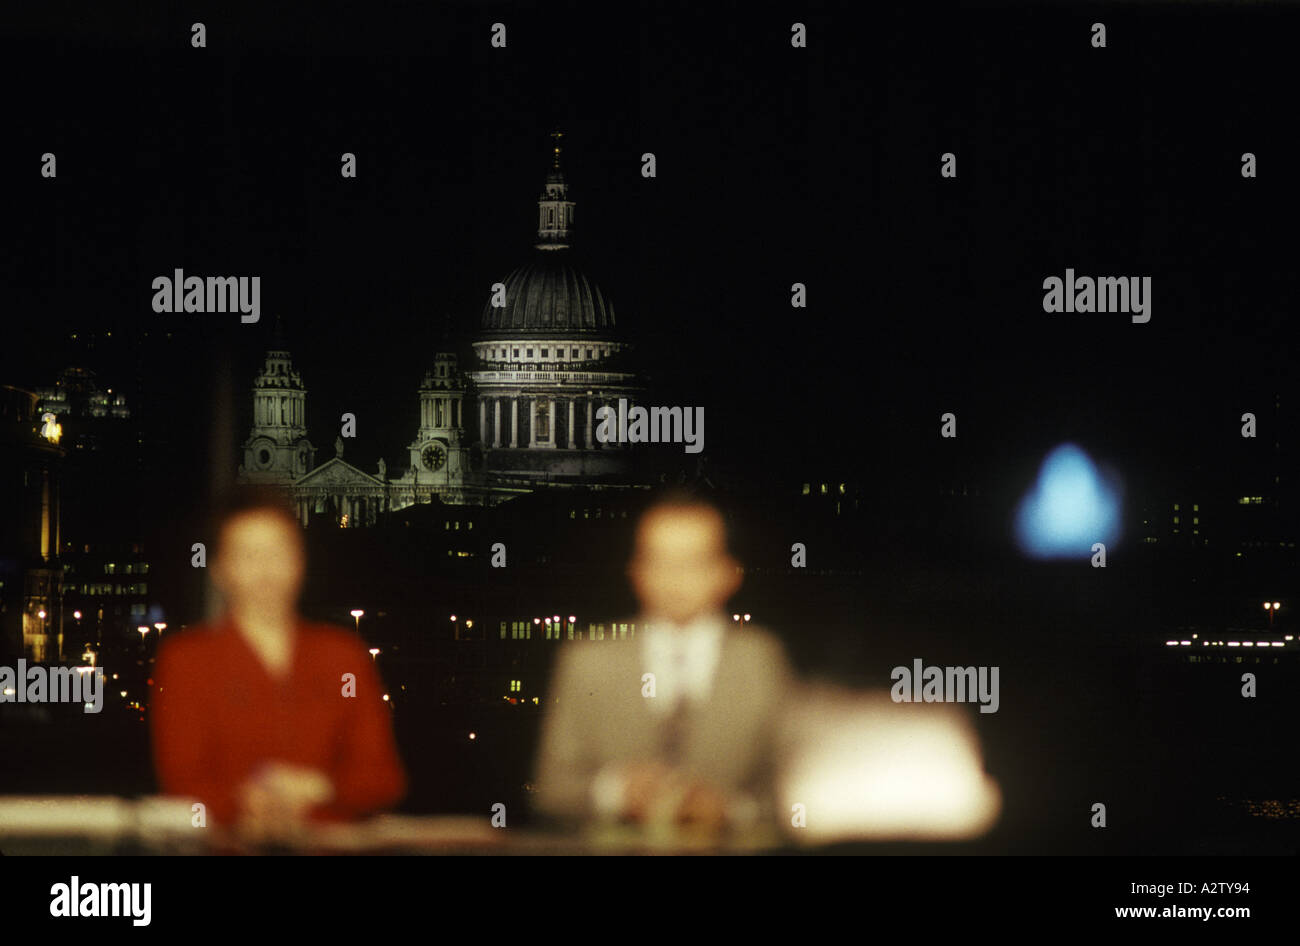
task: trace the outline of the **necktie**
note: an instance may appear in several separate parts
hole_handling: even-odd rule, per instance
[[[672,671],[672,691],[675,697],[674,706],[661,723],[660,742],[663,761],[670,766],[677,767],[684,761],[686,729],[689,699],[686,690],[685,667],[685,654],[683,648],[679,642],[674,648]]]

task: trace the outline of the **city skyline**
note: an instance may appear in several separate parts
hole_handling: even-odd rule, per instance
[[[792,44],[790,15],[640,4],[634,29],[560,5],[487,12],[467,6],[311,24],[278,10],[207,22],[208,47],[191,46],[188,22],[137,17],[55,26],[39,11],[0,29],[0,75],[17,89],[0,168],[10,185],[0,281],[11,315],[0,351],[0,473],[11,510],[0,533],[0,657],[77,667],[93,659],[111,673],[102,718],[122,752],[87,776],[100,792],[149,792],[144,730],[158,644],[210,621],[219,603],[206,568],[213,506],[237,482],[282,486],[304,531],[308,567],[300,607],[306,618],[342,628],[381,678],[414,784],[408,811],[480,810],[489,792],[528,805],[527,764],[559,654],[639,644],[646,626],[628,568],[640,514],[664,487],[685,486],[719,507],[744,579],[720,617],[773,634],[808,680],[859,689],[888,688],[893,667],[999,667],[997,707],[971,723],[1007,796],[993,852],[1182,849],[1187,812],[1292,793],[1295,767],[1264,734],[1294,711],[1300,517],[1300,412],[1292,364],[1289,219],[1300,198],[1276,89],[1288,88],[1295,12],[1233,18],[1217,7],[1108,14],[1109,45],[1090,42],[1091,13],[1000,8],[945,13],[889,6],[852,31],[824,4],[802,13],[810,45]],[[707,435],[698,455],[677,442],[605,450],[594,409],[624,403],[701,410]],[[1088,824],[1085,793],[1152,820],[1104,843]],[[82,732],[30,712],[14,736],[26,749]],[[184,311],[184,276],[204,278],[203,311]],[[1241,697],[1241,673],[1272,674],[1255,703]],[[1231,840],[1266,845],[1255,821]],[[489,42],[498,18],[510,26],[505,47]],[[60,790],[82,784],[52,764]]]

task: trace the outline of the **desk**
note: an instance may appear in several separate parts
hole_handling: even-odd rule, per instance
[[[351,854],[500,855],[706,854],[761,853],[780,849],[786,842],[776,833],[751,833],[721,846],[701,837],[677,833],[657,835],[626,827],[607,827],[579,833],[492,827],[489,816],[431,816],[381,815],[359,823],[314,825],[291,844],[263,850],[243,849],[217,827],[194,828],[191,809],[187,801],[160,797],[131,799],[108,796],[0,796],[0,848],[6,855],[41,854],[96,855],[135,854],[182,855],[257,853],[347,855]]]

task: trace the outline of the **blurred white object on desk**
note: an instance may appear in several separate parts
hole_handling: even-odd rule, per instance
[[[981,836],[994,824],[1001,810],[1001,793],[996,782],[984,772],[978,739],[965,706],[943,703],[894,703],[888,690],[856,691],[826,685],[806,685],[790,702],[783,717],[781,739],[783,754],[778,794],[788,836],[797,843],[820,844],[849,841],[964,840]]]

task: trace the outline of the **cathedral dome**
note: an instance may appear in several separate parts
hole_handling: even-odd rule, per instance
[[[481,328],[483,332],[502,336],[593,337],[612,334],[616,325],[613,304],[601,291],[597,284],[576,267],[565,250],[537,251],[533,260],[513,271],[505,280],[505,306],[495,308],[489,300],[482,313]]]

